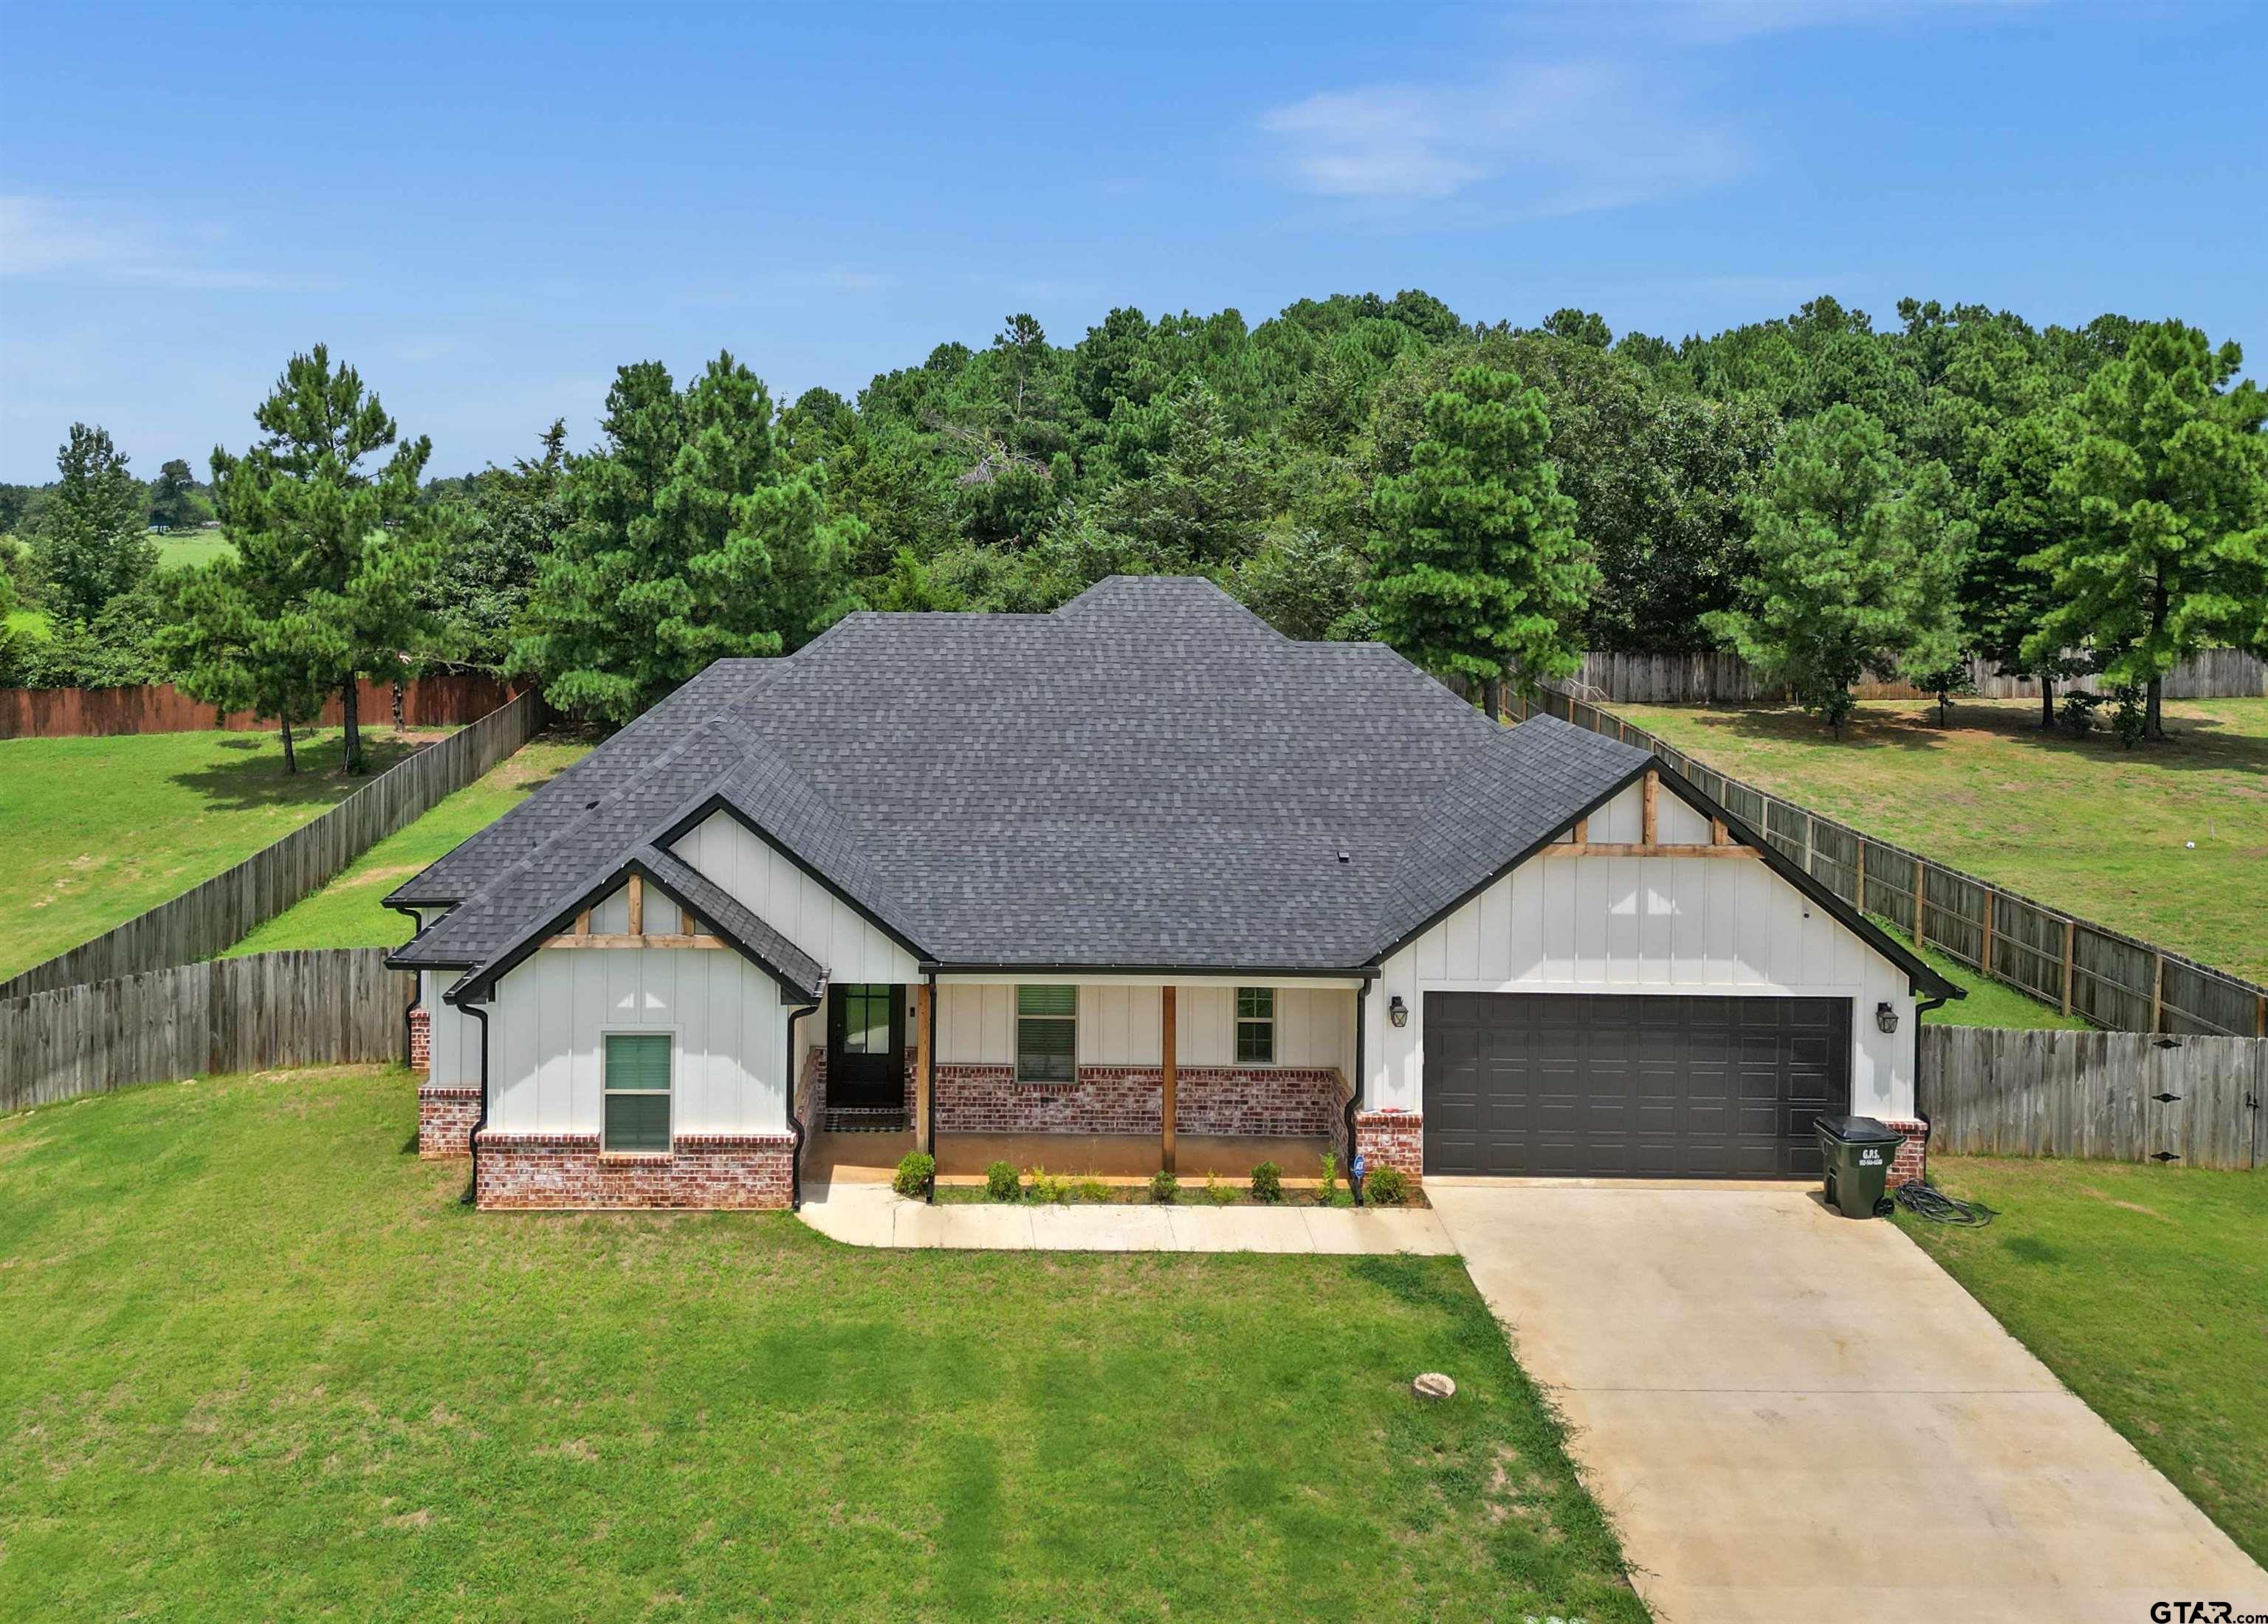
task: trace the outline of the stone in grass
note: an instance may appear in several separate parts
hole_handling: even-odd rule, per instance
[[[1412,1383],[1412,1391],[1418,1398],[1432,1400],[1446,1400],[1454,1395],[1456,1390],[1454,1382],[1445,1374],[1438,1372],[1426,1372],[1417,1377]]]

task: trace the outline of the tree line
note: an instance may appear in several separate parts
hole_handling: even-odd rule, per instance
[[[555,422],[529,458],[458,479],[427,478],[428,443],[406,439],[357,373],[318,348],[292,360],[254,418],[262,436],[245,452],[215,452],[210,493],[235,556],[181,576],[152,572],[127,474],[99,430],[74,429],[20,576],[91,646],[118,636],[196,695],[294,724],[357,680],[453,663],[533,679],[561,710],[619,724],[718,657],[790,652],[851,608],[1045,611],[1112,572],[1205,574],[1292,636],[1383,639],[1481,704],[1567,673],[1584,648],[1652,653],[1731,647],[1835,726],[1867,668],[1953,694],[1972,656],[2044,679],[2043,719],[2068,677],[2100,672],[2127,734],[2161,736],[2160,679],[2202,646],[2268,647],[2268,399],[2240,373],[2241,351],[2183,323],[2109,316],[2068,329],[1977,306],[1902,301],[1894,329],[1823,298],[1786,317],[1673,343],[1564,309],[1533,328],[1467,322],[1426,293],[1303,299],[1267,321],[1116,310],[1067,347],[1020,313],[983,349],[950,342],[847,399],[813,388],[784,408],[728,353],[682,384],[653,361],[622,367],[607,397],[598,444],[578,452]]]

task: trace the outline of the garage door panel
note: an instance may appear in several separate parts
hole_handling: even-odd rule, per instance
[[[1548,1176],[1743,1178],[1816,1177],[1820,1168],[1811,1128],[1819,1113],[1847,1108],[1851,1010],[1847,1000],[1613,995],[1430,994],[1426,996],[1425,1151],[1428,1172]]]

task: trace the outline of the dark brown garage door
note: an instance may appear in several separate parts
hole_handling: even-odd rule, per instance
[[[1426,1173],[1546,1176],[1739,1178],[1817,1177],[1822,1171],[1812,1133],[1815,1116],[1848,1107],[1851,1010],[1848,999],[1436,993],[1425,996],[1424,1161]]]

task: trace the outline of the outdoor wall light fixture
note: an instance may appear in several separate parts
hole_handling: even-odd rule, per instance
[[[1409,1009],[1403,997],[1397,995],[1389,999],[1388,1015],[1391,1024],[1397,1028],[1406,1027],[1409,1018]]]
[[[1888,1001],[1879,1002],[1875,1012],[1875,1019],[1878,1028],[1884,1033],[1895,1033],[1898,1025],[1898,1015]]]

